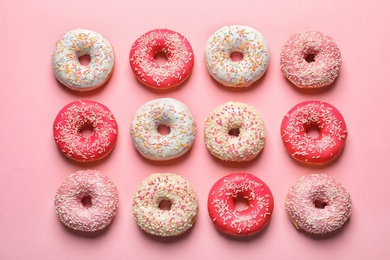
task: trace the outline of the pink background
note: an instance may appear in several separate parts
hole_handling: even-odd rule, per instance
[[[0,47],[1,51],[0,70],[2,77],[0,103],[1,134],[0,201],[0,259],[153,259],[239,259],[385,259],[390,252],[389,237],[390,230],[388,189],[390,178],[388,120],[390,109],[388,102],[389,48],[389,2],[385,0],[361,1],[347,0],[309,1],[305,0],[285,1],[245,1],[219,0],[197,1],[188,0],[176,1],[108,1],[98,0],[38,1],[0,0]],[[324,168],[312,168],[298,165],[286,153],[279,134],[280,123],[285,113],[298,102],[311,99],[322,100],[335,105],[344,116],[349,132],[346,148],[340,158],[334,163]],[[148,236],[138,228],[131,212],[131,198],[140,181],[153,172],[170,172],[182,175],[192,183],[198,193],[200,210],[196,224],[189,232],[177,238],[161,239]],[[267,183],[274,195],[275,207],[271,222],[260,234],[251,239],[237,240],[229,238],[217,232],[208,216],[206,203],[209,190],[216,180],[229,173],[238,171],[253,173]],[[130,123],[137,108],[147,101],[162,97],[171,97],[181,100],[189,107],[197,122],[197,137],[191,152],[177,161],[164,163],[153,163],[141,158],[133,147],[129,134]],[[219,86],[208,74],[203,59],[206,40],[216,29],[229,24],[248,25],[260,31],[268,41],[271,51],[271,61],[267,73],[256,85],[244,91],[231,91]],[[354,201],[351,220],[332,237],[314,238],[297,231],[289,220],[284,208],[284,199],[290,185],[299,177],[311,173],[324,173],[334,176],[348,188]],[[92,99],[108,106],[118,121],[120,133],[117,144],[111,155],[100,162],[84,165],[70,161],[60,154],[53,140],[52,131],[53,121],[59,110],[68,103],[81,98]],[[97,234],[84,235],[67,230],[55,214],[53,204],[55,192],[65,178],[74,171],[87,168],[96,169],[108,175],[117,185],[120,196],[120,206],[117,216],[108,229]],[[55,43],[63,33],[76,28],[87,28],[103,34],[116,49],[115,73],[107,85],[100,90],[85,95],[69,91],[57,82],[51,69],[51,54]],[[155,28],[166,28],[179,32],[188,38],[194,50],[195,66],[192,75],[184,85],[172,91],[161,93],[150,90],[138,83],[131,71],[128,61],[130,46],[142,34]],[[255,106],[263,116],[266,124],[267,140],[265,148],[259,157],[250,163],[230,164],[218,161],[209,154],[204,144],[203,135],[204,121],[214,107],[231,100],[240,101]],[[284,78],[279,69],[279,55],[282,44],[293,33],[309,29],[315,29],[331,35],[340,47],[343,60],[340,76],[331,87],[318,91],[301,91],[294,87]]]

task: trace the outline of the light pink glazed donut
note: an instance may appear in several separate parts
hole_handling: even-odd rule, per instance
[[[249,161],[255,158],[262,150],[264,146],[266,136],[264,122],[259,112],[252,106],[239,102],[230,101],[215,108],[210,114],[206,121],[204,129],[204,137],[206,146],[210,153],[221,160],[239,162]]]
[[[255,176],[249,173],[232,173],[220,179],[214,184],[209,193],[208,200],[208,210],[210,218],[217,229],[229,235],[236,236],[246,236],[255,234],[264,228],[269,222],[271,218],[274,206],[273,196],[267,185],[261,180]],[[243,198],[247,200],[248,206],[242,210],[235,210],[235,200],[239,198]]]
[[[111,152],[116,143],[118,131],[118,127],[115,119],[113,115],[107,107],[97,102],[85,100],[80,100],[78,101],[72,102],[61,109],[54,121],[53,128],[54,139],[60,151],[67,157],[76,161],[85,162],[95,161],[103,158]],[[92,135],[85,137],[81,135],[82,129],[88,126],[92,127],[93,129]]]
[[[162,237],[173,236],[177,236],[183,233],[193,226],[198,214],[199,208],[197,195],[192,185],[182,177],[178,175],[170,173],[155,173],[144,179],[133,196],[132,205],[134,216],[139,227],[146,232],[153,235]],[[160,206],[162,201],[169,202],[170,207],[166,209]]]
[[[67,177],[57,191],[54,203],[56,212],[61,222],[71,229],[87,232],[93,232],[103,229],[110,224],[116,214],[117,209],[119,204],[118,193],[116,186],[108,177],[96,170],[82,170],[74,173]],[[84,200],[90,200],[90,205],[84,205]]]
[[[290,155],[296,160],[305,164],[320,165],[326,164],[337,158],[341,153],[345,145],[348,133],[344,119],[340,112],[333,106],[325,102],[319,101],[305,101],[294,106],[285,116],[282,121],[281,128],[281,136],[285,147]],[[317,128],[319,131],[319,136],[313,139],[308,133],[310,128]]]
[[[140,82],[149,87],[156,89],[168,89],[179,85],[189,77],[192,71],[194,64],[194,56],[192,48],[187,39],[179,33],[166,29],[157,29],[148,32],[143,35],[134,42],[130,51],[130,64],[135,76]],[[160,52],[166,55],[167,61],[165,64],[161,65],[156,62],[155,55]]]
[[[311,174],[313,175],[304,176],[297,180],[289,190],[286,198],[285,205],[288,214],[292,222],[297,228],[313,234],[325,234],[336,230],[343,226],[350,216],[352,212],[352,203],[350,195],[344,186],[333,177],[323,174]]]
[[[329,36],[317,31],[306,31],[294,34],[282,45],[280,60],[281,70],[285,77],[295,85],[300,88],[318,88],[328,86],[338,77],[340,68],[342,63],[340,51],[334,40]]]

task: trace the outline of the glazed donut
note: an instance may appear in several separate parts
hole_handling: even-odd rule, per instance
[[[296,160],[305,164],[320,165],[326,164],[337,158],[341,153],[345,145],[348,133],[344,119],[340,112],[333,106],[325,102],[319,101],[305,101],[294,106],[285,116],[282,121],[281,128],[281,136],[288,153]],[[316,128],[320,131],[318,138],[312,138],[308,133],[309,128]]]
[[[196,220],[198,212],[198,201],[196,193],[190,183],[181,176],[169,173],[155,173],[144,179],[138,188],[133,197],[132,203],[133,213],[137,223],[141,229],[150,234],[163,237],[180,235],[190,228]],[[159,204],[163,201],[167,201],[171,204],[169,209],[161,209]]]
[[[304,31],[293,35],[282,45],[280,60],[281,70],[285,77],[295,85],[300,88],[318,88],[330,85],[337,77],[342,63],[340,51],[334,40],[329,36],[317,31]]]
[[[194,64],[194,56],[192,48],[187,39],[179,33],[166,29],[155,29],[144,34],[134,42],[131,48],[129,57],[131,68],[135,76],[140,82],[149,87],[156,89],[166,89],[174,87],[185,81],[191,74]],[[155,61],[155,55],[160,52],[166,55],[167,61],[164,65],[160,65]]]
[[[82,170],[74,173],[67,177],[56,192],[54,204],[55,206],[55,210],[61,222],[71,229],[87,232],[93,232],[103,229],[110,224],[116,214],[117,209],[119,205],[118,192],[116,186],[108,177],[96,170]],[[90,199],[90,207],[86,206],[83,201],[87,198]]]
[[[217,229],[229,235],[236,236],[245,236],[252,235],[260,231],[267,225],[271,218],[274,206],[273,196],[267,185],[261,180],[255,176],[249,173],[232,173],[220,179],[214,184],[209,193],[208,200],[208,210],[210,218]],[[235,200],[239,198],[243,198],[247,200],[248,206],[242,210],[235,210]]]
[[[107,107],[97,102],[85,100],[81,100],[70,103],[60,110],[54,121],[53,128],[54,139],[59,150],[67,157],[76,161],[85,162],[95,161],[103,158],[111,152],[116,143],[118,131],[118,127],[115,119],[113,115]],[[88,126],[92,127],[93,131],[90,137],[85,137],[81,135],[81,131]]]
[[[309,233],[316,234],[325,234],[339,229],[348,219],[352,212],[352,201],[349,193],[343,185],[334,178],[325,174],[311,174],[313,175],[303,176],[295,182],[288,192],[285,203],[286,210],[292,222],[297,229],[301,229]]]
[[[265,39],[262,34],[254,29],[247,26],[233,25],[229,26],[225,26],[213,33],[208,40],[206,44],[205,58],[206,66],[211,76],[217,81],[227,87],[247,87],[263,76],[267,69],[269,63],[270,57],[269,47]],[[238,52],[242,53],[242,60],[238,61],[233,61],[230,55],[234,52]]]
[[[149,101],[140,107],[136,112],[131,125],[131,137],[134,145],[138,152],[147,159],[159,161],[169,160],[177,158],[183,155],[190,150],[194,141],[196,134],[196,125],[194,119],[185,104],[177,100],[170,98],[162,98]],[[158,131],[159,126],[168,126],[170,131],[167,135],[162,134]]]
[[[58,81],[67,87],[73,90],[83,91],[87,91],[95,89],[105,84],[109,79],[111,77],[114,65],[114,53],[113,48],[107,39],[103,38],[103,36],[93,31],[82,29],[77,29],[65,33],[58,41],[55,46],[52,56],[52,67],[55,75]],[[79,57],[85,55],[90,55],[90,60],[89,64],[85,66],[80,64]]]
[[[266,137],[264,123],[262,118],[258,111],[253,107],[243,103],[230,101],[214,109],[206,120],[204,131],[205,144],[210,153],[216,157],[224,161],[232,161],[239,162],[252,160],[261,152],[264,146]]]

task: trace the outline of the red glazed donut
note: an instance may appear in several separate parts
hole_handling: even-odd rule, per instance
[[[55,141],[60,151],[67,157],[76,161],[85,162],[95,161],[103,158],[111,152],[115,145],[117,139],[118,127],[115,119],[113,115],[107,107],[97,102],[85,100],[78,100],[80,101],[71,102],[62,109],[60,111],[55,119],[53,126],[53,132]],[[82,129],[87,126],[90,126],[94,129],[92,135],[88,137],[83,137],[81,134]]]
[[[270,190],[266,184],[254,175],[247,173],[232,173],[222,178],[215,183],[209,192],[208,203],[208,210],[210,218],[217,229],[229,235],[236,236],[246,236],[254,234],[264,228],[270,221],[274,206],[273,196]],[[239,211],[235,209],[235,200],[238,198],[243,198],[247,200],[248,206],[244,209]]]
[[[174,87],[180,84],[188,78],[192,71],[194,64],[194,56],[192,48],[187,39],[179,33],[166,29],[158,29],[147,32],[134,42],[130,51],[130,65],[137,79],[142,83],[149,87],[156,89],[166,89]],[[165,54],[167,58],[167,62],[160,66],[155,59],[155,55],[160,52]]]
[[[292,35],[282,46],[280,58],[281,70],[285,77],[295,85],[300,88],[317,88],[324,87],[331,84],[337,77],[342,63],[340,51],[334,40],[329,36],[317,31],[305,31]]]
[[[347,136],[347,128],[343,117],[339,111],[333,106],[325,102],[319,101],[307,101],[296,105],[287,113],[283,119],[281,126],[281,134],[284,145],[291,156],[296,160],[303,163],[317,165],[322,165],[330,162],[338,157],[344,148]],[[307,132],[311,127],[319,129],[320,135],[316,138],[312,138]]]
[[[98,171],[92,170],[85,170],[81,171],[78,171],[68,176],[57,191],[54,203],[56,212],[61,222],[71,229],[87,232],[93,232],[103,229],[110,224],[116,214],[117,209],[119,205],[118,191],[114,183],[106,176]],[[82,201],[88,197],[89,197],[91,204],[88,208]]]
[[[286,198],[285,205],[288,214],[291,220],[297,229],[301,229],[309,233],[316,234],[325,234],[336,230],[343,226],[350,216],[352,212],[352,201],[349,193],[343,185],[334,178],[325,174],[311,174],[313,175],[304,176],[297,180],[289,190]]]

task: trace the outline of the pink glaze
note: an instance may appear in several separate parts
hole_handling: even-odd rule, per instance
[[[325,174],[311,174],[313,175],[303,176],[297,180],[289,190],[285,203],[286,210],[291,220],[297,229],[301,229],[307,232],[315,234],[323,234],[331,232],[340,228],[348,219],[352,212],[352,201],[349,193],[343,185],[334,178]],[[316,202],[323,205],[320,207],[316,206]]]
[[[261,180],[252,174],[246,173],[232,173],[218,180],[213,186],[210,191],[208,199],[208,210],[210,218],[217,229],[227,234],[235,236],[246,236],[254,234],[258,232],[266,226],[270,220],[273,211],[274,205],[273,195],[267,185]],[[246,199],[248,203],[248,207],[242,210],[235,210],[235,201],[238,197]]]
[[[116,186],[108,177],[98,171],[92,170],[85,170],[81,171],[78,171],[67,177],[57,191],[54,202],[55,210],[58,215],[61,222],[71,229],[88,232],[93,232],[103,229],[110,224],[116,213],[119,204],[118,193]],[[83,203],[83,201],[86,197],[90,198],[91,203],[90,207],[86,207]]]
[[[299,88],[317,88],[330,85],[338,76],[342,61],[340,52],[338,47],[332,38],[329,36],[317,31],[304,31],[293,35],[288,39],[282,47],[280,59],[281,69],[286,78]]]
[[[307,101],[296,105],[287,113],[283,119],[281,126],[281,134],[284,145],[291,156],[296,160],[303,163],[317,165],[325,164],[331,162],[339,156],[344,148],[347,137],[347,128],[343,117],[337,109],[328,103],[320,101]],[[316,138],[312,138],[307,132],[310,127],[318,128],[320,135]]]
[[[95,161],[103,158],[113,150],[117,139],[118,129],[116,121],[113,115],[107,107],[97,102],[85,100],[79,100],[68,104],[60,111],[55,119],[53,126],[53,132],[55,141],[60,151],[66,156],[76,161],[87,162]],[[88,125],[93,128],[93,132],[91,136],[87,137],[83,137],[81,134],[82,129]]]
[[[166,89],[174,87],[180,84],[188,78],[192,71],[194,64],[194,56],[192,48],[187,39],[179,33],[166,29],[158,29],[147,32],[134,42],[130,51],[130,65],[137,79],[142,83],[149,87],[157,89]],[[159,52],[165,53],[167,60],[165,64],[159,66],[154,57]]]

